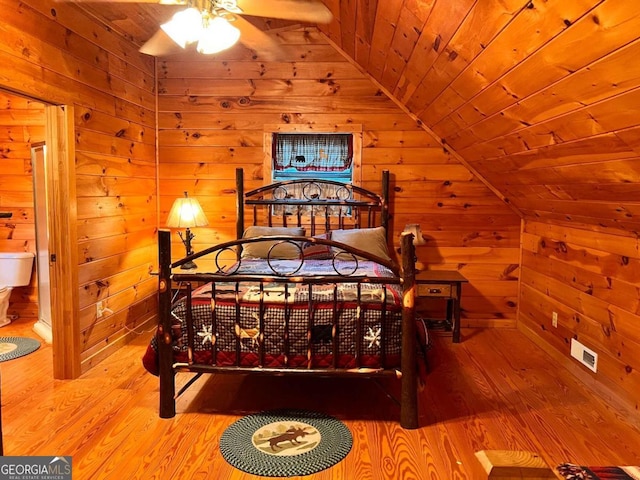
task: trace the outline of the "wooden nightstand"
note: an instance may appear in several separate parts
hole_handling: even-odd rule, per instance
[[[187,286],[190,282],[192,286],[192,290],[195,290],[199,287],[203,285],[208,282],[200,281],[192,281],[172,280],[171,289],[172,287],[172,303],[181,298],[186,296]],[[198,273],[197,268],[191,269],[184,269],[176,268],[172,269],[172,273],[185,274],[194,274]]]
[[[430,320],[429,323],[445,323],[446,328],[452,331],[453,343],[460,343],[460,308],[461,288],[462,284],[469,281],[457,271],[435,271],[424,271],[417,274],[415,278],[417,286],[417,298],[443,298],[447,300],[446,309],[446,318],[442,320]]]

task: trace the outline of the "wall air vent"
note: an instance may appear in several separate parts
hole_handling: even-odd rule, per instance
[[[582,364],[594,372],[597,372],[597,362],[598,354],[585,346],[578,341],[572,338],[571,343],[571,356],[578,360]]]

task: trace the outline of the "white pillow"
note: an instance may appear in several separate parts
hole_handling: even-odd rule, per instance
[[[385,227],[381,227],[338,230],[331,231],[331,239],[336,241],[367,252],[389,261],[392,261],[389,255],[387,245]],[[338,251],[334,246],[334,254]],[[348,255],[342,256],[346,259]]]
[[[259,241],[261,242],[245,243],[243,247],[241,258],[267,258],[270,250],[272,246],[278,244],[272,249],[270,259],[298,259],[300,256],[300,250],[297,245],[289,242],[279,243],[279,241]],[[304,228],[298,227],[279,227],[257,226],[250,226],[244,231],[243,238],[250,238],[264,236],[286,235],[289,236],[304,236],[305,232]]]

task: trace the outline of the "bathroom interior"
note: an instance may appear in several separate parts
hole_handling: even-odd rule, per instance
[[[11,322],[19,321],[21,325],[30,324],[37,335],[47,343],[52,343],[51,330],[47,219],[45,169],[46,165],[45,124],[45,107],[42,103],[0,90],[0,336],[11,336]]]

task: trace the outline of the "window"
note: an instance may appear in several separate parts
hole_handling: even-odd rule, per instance
[[[273,133],[271,161],[272,181],[282,181],[296,179],[319,179],[331,180],[344,183],[352,183],[354,176],[354,142],[352,134],[337,133],[317,134],[291,133]]]
[[[359,186],[362,182],[362,160],[363,130],[361,124],[349,123],[328,124],[324,123],[287,123],[285,124],[264,124],[264,135],[263,180],[265,185],[280,181],[325,179]],[[288,206],[284,209],[275,209],[270,213],[274,215],[300,215],[307,217],[325,216],[335,223],[334,227],[339,228],[336,218],[344,219],[351,216],[351,208],[329,207],[329,209],[302,206],[296,207]],[[303,199],[318,195],[322,198],[346,199],[352,195],[352,190],[339,186],[319,192],[312,190],[316,187],[303,184],[277,193],[286,197]],[[303,223],[310,220],[306,218]]]

